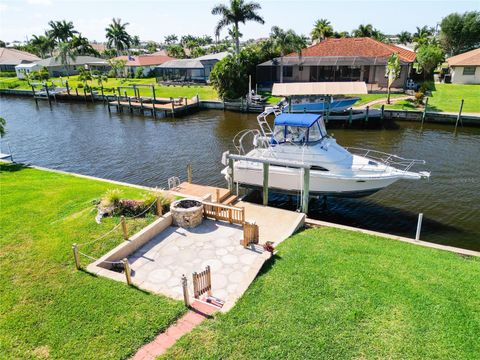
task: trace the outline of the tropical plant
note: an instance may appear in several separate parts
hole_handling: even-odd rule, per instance
[[[131,38],[131,45],[135,47],[139,47],[140,45],[140,39],[138,35],[136,35]]]
[[[115,206],[120,202],[123,192],[119,189],[110,189],[105,193],[101,199],[101,204],[105,205],[105,207],[110,206]]]
[[[204,48],[200,47],[196,47],[192,49],[191,50],[190,55],[192,58],[196,58],[207,54],[207,50]]]
[[[444,53],[442,49],[438,45],[432,44],[427,44],[419,47],[417,52],[416,61],[421,71],[424,75],[424,79],[431,78],[432,73],[435,68],[444,60]]]
[[[415,51],[422,46],[427,45],[429,45],[432,41],[433,37],[433,33],[432,29],[427,26],[422,26],[424,27],[416,27],[416,32],[412,35],[412,40],[415,44]]]
[[[386,67],[387,87],[387,104],[390,104],[390,93],[391,87],[393,83],[400,75],[401,69],[401,65],[399,55],[396,53],[394,53],[388,58]]]
[[[182,46],[177,44],[171,44],[173,45],[168,45],[166,49],[167,51],[168,56],[176,58],[185,58],[186,56],[185,52]]]
[[[158,44],[157,43],[153,41],[149,41],[147,44],[147,49],[149,53],[153,53],[157,51]]]
[[[122,59],[109,59],[108,62],[109,66],[110,66],[112,71],[115,78],[122,77],[125,73],[125,66],[127,62],[126,60]]]
[[[6,120],[2,117],[0,117],[0,137],[3,137],[6,133]]]
[[[73,35],[70,41],[69,40],[69,44],[72,50],[75,55],[89,55],[98,56],[99,54],[92,46],[87,38],[83,36],[79,33],[78,35]]]
[[[78,72],[78,80],[82,82],[85,88],[88,88],[88,81],[90,81],[94,78],[92,78],[92,73],[88,70],[80,66],[80,67],[77,68]]]
[[[283,83],[283,66],[284,56],[292,52],[297,52],[301,58],[301,50],[306,46],[306,42],[304,38],[298,35],[292,30],[288,30],[286,31],[276,26],[272,27],[270,37],[272,41],[272,45],[280,55],[280,82]]]
[[[350,33],[347,31],[337,32],[335,31],[332,36],[332,37],[337,38],[346,38],[350,37]]]
[[[406,31],[402,31],[397,35],[399,43],[405,45],[412,42],[412,35],[410,32]]]
[[[56,43],[65,42],[72,38],[74,34],[78,33],[74,28],[73,22],[69,21],[61,20],[63,21],[51,21],[47,24],[50,26],[50,30],[47,32],[50,38],[55,40]]]
[[[45,58],[48,54],[49,55],[51,56],[52,52],[55,47],[55,40],[50,37],[49,38],[48,34],[44,35],[36,36],[38,35],[32,35],[32,37],[29,42],[29,44],[33,49],[34,53],[41,57],[41,58]]]
[[[105,73],[101,72],[98,70],[93,70],[92,72],[91,70],[92,78],[96,80],[99,86],[103,87],[104,82],[108,82],[108,77]]]
[[[334,36],[334,32],[332,27],[330,23],[327,19],[320,19],[315,22],[313,30],[311,32],[311,37],[312,41],[317,42],[323,41],[324,40],[328,37]]]
[[[31,72],[29,75],[29,79],[36,80],[48,80],[49,78],[49,73],[47,68],[45,67],[43,67],[39,69],[39,70]]]
[[[352,33],[354,37],[373,37],[374,31],[374,29],[372,25],[370,24],[365,25],[361,24],[357,29],[353,30],[353,32]]]
[[[130,23],[122,23],[120,19],[113,18],[111,24],[104,30],[106,31],[107,45],[110,48],[115,48],[117,52],[117,55],[119,55],[121,51],[127,50],[130,46],[131,42],[131,37],[126,30],[126,28]]]
[[[264,19],[257,13],[261,8],[260,4],[253,2],[246,2],[243,0],[230,0],[229,6],[222,4],[215,6],[212,10],[212,15],[220,15],[221,17],[215,29],[216,36],[219,36],[221,30],[226,27],[232,25],[232,33],[234,37],[236,53],[240,54],[240,41],[239,22],[244,24],[248,21],[254,21],[264,25]]]
[[[66,42],[63,42],[59,43],[57,48],[58,54],[55,59],[60,59],[61,64],[65,67],[67,73],[67,77],[69,77],[69,68],[70,62],[68,61],[72,60],[72,61],[76,60],[76,56],[75,52],[72,48],[70,43]]]
[[[144,76],[144,69],[145,71],[144,67],[140,66],[136,68],[135,73],[135,78],[143,78]]]
[[[440,26],[440,43],[447,54],[454,55],[461,53],[480,47],[480,11],[470,11],[463,14],[453,13],[442,19]]]
[[[165,44],[169,45],[176,44],[178,41],[178,36],[174,34],[169,35],[165,36],[164,40]]]

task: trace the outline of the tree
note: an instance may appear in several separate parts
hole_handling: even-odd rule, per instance
[[[240,54],[239,29],[239,23],[245,24],[246,21],[254,21],[264,25],[264,19],[256,12],[261,9],[260,3],[252,2],[246,2],[243,0],[230,0],[229,8],[223,4],[219,4],[212,9],[212,15],[221,15],[221,18],[217,24],[215,31],[216,36],[219,36],[221,30],[226,27],[232,25],[232,30],[235,40],[235,45],[236,53]]]
[[[386,70],[387,84],[387,104],[390,104],[390,90],[393,83],[400,75],[401,69],[401,65],[399,56],[397,53],[393,53],[389,58],[387,61]]]
[[[6,43],[4,41],[0,40],[0,47],[6,47]]]
[[[405,45],[412,42],[412,35],[410,32],[406,31],[402,31],[397,35],[399,43]]]
[[[41,36],[33,35],[29,42],[29,44],[33,49],[34,53],[41,57],[41,58],[45,58],[47,55],[51,55],[53,50],[55,47],[55,40],[48,36],[48,34],[44,34],[46,35],[39,35]]]
[[[271,35],[272,45],[280,55],[280,82],[283,83],[283,59],[286,54],[293,52],[297,52],[301,57],[301,51],[306,45],[305,39],[297,35],[293,30],[289,30],[285,31],[277,26],[273,26],[271,30]]]
[[[174,34],[170,34],[172,35],[165,36],[164,40],[165,44],[170,45],[174,44],[178,42],[178,36]]]
[[[444,53],[442,49],[438,46],[434,44],[426,44],[428,45],[423,45],[418,48],[416,59],[418,66],[424,74],[424,79],[426,79],[432,75],[432,71],[444,60]]]
[[[99,54],[92,46],[89,41],[86,37],[83,37],[80,33],[77,35],[73,35],[70,41],[70,46],[72,50],[75,55],[87,55],[98,56]]]
[[[184,58],[186,57],[185,52],[182,46],[177,44],[171,44],[173,45],[168,45],[166,49],[167,51],[168,56],[176,58]]]
[[[102,87],[104,82],[108,82],[108,76],[104,73],[103,73],[98,70],[95,70],[91,72],[92,74],[92,78],[97,80],[98,85]]]
[[[313,30],[311,32],[311,37],[312,41],[317,42],[321,42],[321,41],[325,40],[325,38],[333,36],[334,32],[332,27],[330,23],[327,19],[320,19],[315,22]]]
[[[157,43],[153,41],[149,41],[147,44],[147,49],[149,53],[153,53],[157,51],[157,47],[158,45]]]
[[[346,38],[350,37],[349,31],[348,33],[347,31],[337,32],[335,31],[332,36],[332,37],[337,38]]]
[[[107,45],[110,48],[114,47],[117,51],[117,57],[121,51],[127,50],[130,46],[131,42],[131,38],[126,30],[126,26],[130,23],[122,23],[120,19],[113,18],[111,24],[104,30],[106,31]]]
[[[74,28],[73,22],[69,21],[61,20],[63,21],[50,21],[48,24],[51,28],[48,32],[49,37],[54,40],[58,43],[68,41],[73,35],[78,33]]]
[[[78,67],[77,69],[79,73],[78,74],[78,80],[83,82],[84,88],[88,88],[88,81],[90,81],[93,79],[92,74],[91,72],[83,67]]]
[[[136,35],[131,38],[131,45],[135,47],[139,47],[140,45],[140,39],[138,35]]]
[[[427,26],[422,26],[424,27],[416,27],[416,32],[412,35],[412,40],[415,44],[415,52],[420,47],[431,43],[433,39],[433,33],[432,29]]]
[[[126,60],[122,59],[110,59],[109,58],[108,63],[115,78],[119,77],[125,73],[125,66],[127,62]]]
[[[463,14],[453,13],[443,18],[440,24],[440,43],[447,54],[451,56],[471,50],[480,47],[480,11],[471,11]]]
[[[58,56],[57,54],[56,59],[60,59],[60,60],[62,64],[65,68],[67,72],[67,77],[69,77],[69,60],[75,60],[76,56],[75,52],[72,48],[70,43],[66,42],[60,42],[57,49],[58,52]]]
[[[354,37],[373,37],[374,31],[374,29],[372,25],[370,24],[365,25],[361,24],[357,29],[353,30],[353,32],[352,33]]]
[[[0,137],[3,137],[6,133],[6,120],[4,118],[0,117]]]

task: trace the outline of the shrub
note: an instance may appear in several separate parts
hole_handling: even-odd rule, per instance
[[[79,83],[78,85],[77,83],[77,88],[81,89],[82,88],[84,87],[83,84]]]
[[[423,104],[423,100],[425,96],[424,92],[418,91],[419,92],[415,92],[415,103],[418,105]]]
[[[146,207],[148,207],[153,204],[152,203],[156,202],[157,197],[158,198],[160,199],[160,203],[162,207],[162,213],[164,213],[168,211],[170,205],[173,200],[173,198],[170,194],[163,192],[150,192],[146,194],[145,194],[143,198]],[[153,207],[152,205],[152,211],[156,211],[156,203]]]
[[[127,216],[130,217],[138,215],[145,211],[147,207],[144,201],[137,200],[121,199],[118,203],[118,205],[115,210],[115,212],[121,215]]]
[[[112,189],[107,191],[104,195],[101,200],[101,204],[104,206],[116,206],[120,202],[122,194],[122,191],[118,189]]]
[[[11,72],[13,71],[3,71],[1,72],[0,73],[0,77],[4,77],[6,78],[11,77],[15,77],[17,76],[15,71]]]

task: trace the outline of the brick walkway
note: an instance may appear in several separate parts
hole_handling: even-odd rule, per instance
[[[160,334],[151,342],[143,346],[134,356],[131,360],[153,360],[158,356],[164,353],[169,348],[174,345],[177,340],[185,334],[190,332],[193,328],[212,315],[212,314],[218,310],[216,308],[197,301],[192,304],[192,309],[190,310],[174,324],[169,327],[165,332]]]

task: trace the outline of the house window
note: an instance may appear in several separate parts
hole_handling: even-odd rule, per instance
[[[300,65],[299,67],[299,71],[303,71],[303,65]]]
[[[463,75],[475,75],[475,73],[476,67],[464,67],[463,70]]]
[[[293,71],[292,66],[284,66],[283,69],[283,76],[286,77],[292,77],[293,75]]]

